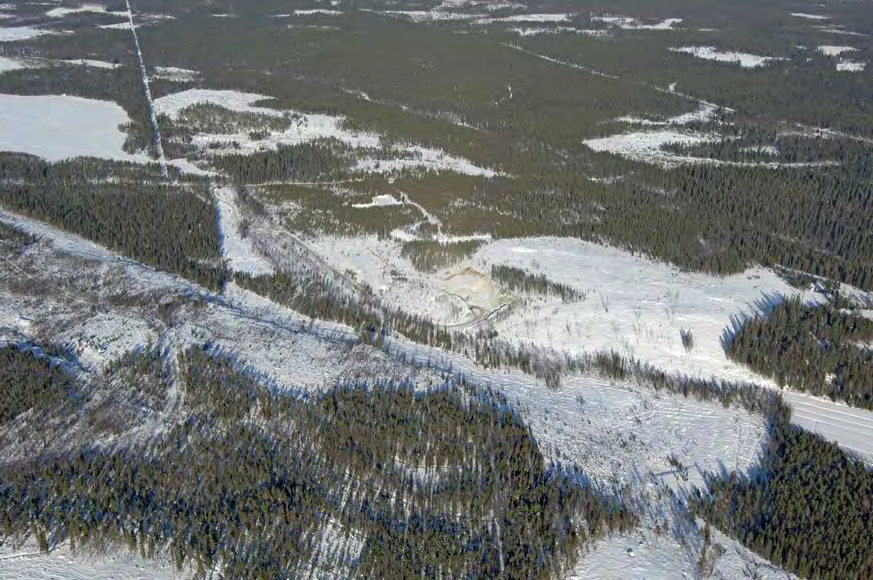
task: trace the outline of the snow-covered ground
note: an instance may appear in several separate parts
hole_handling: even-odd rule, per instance
[[[561,23],[570,21],[573,17],[573,14],[560,13],[558,14],[515,14],[510,16],[481,18],[476,20],[475,23],[483,25],[487,24],[500,23]]]
[[[152,77],[167,80],[178,82],[185,82],[197,80],[200,76],[200,73],[196,71],[184,68],[169,66],[158,66],[153,69]]]
[[[416,314],[428,316],[440,323],[451,325],[460,324],[476,317],[473,307],[489,311],[499,307],[501,302],[499,293],[489,279],[473,275],[452,276],[462,272],[462,267],[450,269],[429,275],[417,271],[409,260],[401,256],[401,245],[393,240],[380,240],[374,237],[356,238],[323,237],[307,241],[308,246],[336,270],[342,272],[353,272],[357,280],[365,282],[390,305]]]
[[[51,30],[25,26],[19,27],[0,27],[0,42],[11,42],[24,41],[50,34],[58,34],[58,32]]]
[[[407,363],[428,364],[466,376],[471,382],[500,390],[521,413],[548,459],[577,462],[596,484],[612,489],[626,485],[647,496],[701,482],[701,472],[725,467],[745,469],[755,461],[765,437],[764,417],[716,403],[704,403],[631,383],[588,376],[566,376],[560,390],[548,390],[541,381],[517,371],[484,370],[465,357],[399,340],[392,341],[388,354],[353,343],[355,332],[341,325],[311,320],[231,285],[226,294],[193,311],[175,328],[179,347],[209,344],[279,386],[319,389],[342,377],[385,375],[402,378],[413,372]],[[588,293],[584,301],[573,304],[544,304],[540,310],[519,310],[497,324],[502,337],[580,350],[610,348],[620,350],[630,344],[635,356],[680,372],[730,378],[749,378],[745,371],[732,367],[720,350],[719,337],[734,316],[756,312],[778,294],[792,291],[770,272],[759,268],[725,279],[686,273],[621,251],[572,240],[546,239],[496,241],[483,247],[468,263],[487,272],[488,264],[504,263],[548,274],[550,278]],[[91,278],[136,292],[204,291],[172,275],[156,272],[54,228],[6,214],[0,218],[47,238],[40,245],[46,262],[32,264],[31,270],[50,278],[54,273],[78,271],[77,284]],[[574,577],[623,578],[672,578],[693,570],[698,555],[682,539],[656,533],[651,519],[634,535],[604,539],[578,562]],[[103,313],[73,333],[88,338],[82,361],[98,367],[139,340],[147,340],[152,327],[132,312]],[[1,290],[2,308],[18,337],[38,331],[45,324],[58,324],[82,311],[64,297],[30,300]],[[819,404],[809,410],[810,397],[791,395],[800,422],[815,416],[813,429],[844,444],[848,423],[855,437],[871,439],[873,413]],[[775,570],[717,532],[713,538],[727,549],[715,566],[728,578],[744,578],[749,565],[774,578]],[[64,562],[59,551],[50,556],[17,557],[12,578],[49,578]],[[95,560],[78,559],[66,569],[87,574],[121,564],[115,557]],[[679,346],[678,328],[693,330],[696,346],[690,355]],[[688,482],[680,480],[666,458],[671,454],[688,467]],[[361,276],[395,268],[390,252],[383,263],[361,270]],[[361,250],[362,260],[376,254],[377,239]],[[145,565],[143,577],[160,577],[161,570]],[[325,240],[321,251],[333,254],[337,240]],[[427,293],[417,292],[413,299],[420,305],[428,301]],[[605,344],[595,344],[586,333],[605,337]],[[567,326],[548,320],[551,316],[575,322]],[[655,512],[665,507],[663,500],[651,500]],[[421,277],[423,288],[431,287],[437,280]],[[120,571],[128,579],[139,568]]]
[[[72,59],[60,61],[66,64],[84,66],[92,68],[111,70],[116,69],[122,66],[121,64],[98,60],[90,59]]]
[[[858,61],[840,60],[836,65],[836,70],[842,72],[863,72],[866,68],[866,62]]]
[[[688,156],[678,155],[663,148],[671,144],[694,145],[716,142],[722,140],[718,135],[701,133],[694,131],[683,131],[667,129],[621,134],[584,141],[585,145],[597,152],[614,154],[637,161],[670,167],[686,163],[701,163],[702,159]]]
[[[664,120],[626,116],[618,117],[614,121],[645,128],[641,130],[585,140],[584,144],[596,152],[612,154],[636,161],[669,168],[687,164],[702,164],[769,168],[830,166],[839,163],[835,161],[801,162],[786,163],[774,161],[735,161],[679,154],[665,148],[670,145],[680,145],[691,146],[722,141],[725,137],[716,132],[704,132],[688,129],[687,124],[715,122],[719,111],[733,112],[729,109],[723,108],[707,103],[701,103],[698,109]],[[675,87],[671,86],[670,92],[676,94]]]
[[[852,47],[846,46],[842,46],[824,45],[818,47],[817,50],[824,55],[833,57],[835,56],[839,56],[846,53],[851,52],[857,51],[857,49]]]
[[[867,34],[855,31],[846,30],[843,25],[827,25],[829,26],[820,25],[814,27],[819,31],[831,34],[843,36],[862,37],[869,37],[869,34]]]
[[[236,194],[233,188],[225,186],[216,186],[211,190],[215,198],[217,207],[222,256],[227,260],[229,268],[235,271],[245,272],[254,275],[261,275],[272,274],[274,270],[272,263],[253,248],[250,240],[243,237],[242,229],[242,217],[237,203]]]
[[[431,172],[451,172],[459,174],[492,178],[498,175],[496,171],[480,167],[465,159],[451,155],[441,150],[407,145],[405,146],[395,146],[391,149],[398,154],[398,158],[388,159],[363,158],[359,160],[354,167],[355,170],[367,173],[395,173],[410,170],[421,170]]]
[[[437,10],[391,10],[380,13],[388,16],[407,19],[415,23],[453,21],[479,20],[487,16],[484,14],[462,13]]]
[[[579,560],[574,570],[567,576],[567,580],[586,580],[594,577],[600,580],[683,580],[698,577],[698,567],[692,558],[699,546],[692,547],[677,540],[670,529],[657,534],[653,529],[645,528],[627,536],[615,535],[599,542]],[[789,574],[753,553],[737,542],[712,528],[712,545],[724,547],[724,553],[716,558],[712,568],[712,573],[704,577],[728,580],[752,579],[759,580],[797,580],[796,576]]]
[[[763,56],[740,52],[730,51],[723,51],[711,46],[686,46],[682,47],[671,48],[670,50],[674,52],[692,55],[696,58],[718,62],[736,64],[744,68],[758,68],[766,66],[772,63],[783,59],[775,57]]]
[[[299,9],[292,12],[296,16],[306,16],[321,15],[334,16],[341,15],[342,11],[338,10],[326,9]]]
[[[723,334],[731,328],[732,318],[755,314],[782,295],[793,295],[795,291],[770,270],[755,267],[741,274],[720,278],[706,274],[681,272],[677,268],[613,248],[572,239],[552,238],[498,240],[482,247],[472,259],[473,264],[504,264],[547,276],[552,281],[569,285],[586,294],[586,299],[576,303],[547,304],[538,309],[514,311],[496,325],[502,336],[524,342],[532,342],[574,352],[612,350],[643,360],[666,370],[694,376],[755,380],[760,378],[746,368],[727,359],[722,346]],[[684,350],[680,337],[680,329],[693,332],[695,346],[690,354]]]
[[[202,104],[211,104],[234,112],[259,116],[268,119],[286,119],[287,127],[282,130],[269,130],[257,138],[253,138],[249,130],[226,134],[195,133],[192,137],[192,143],[208,154],[227,153],[250,153],[320,140],[334,139],[360,152],[362,156],[355,165],[354,170],[369,173],[390,173],[411,170],[452,172],[489,178],[497,175],[496,171],[478,166],[474,163],[441,150],[409,144],[395,144],[389,148],[396,156],[376,159],[375,152],[383,148],[383,138],[374,132],[360,132],[346,129],[346,117],[304,113],[267,107],[258,104],[269,102],[272,98],[262,95],[225,90],[192,89],[155,99],[156,112],[177,120],[185,109]]]
[[[804,13],[794,12],[796,13],[791,13],[791,17],[792,16],[799,18],[810,20],[829,20],[830,18],[829,16],[814,14]]]
[[[388,194],[389,195],[378,195],[373,197],[369,203],[360,203],[352,204],[352,207],[359,209],[363,209],[379,207],[387,207],[399,205],[402,205],[402,202],[398,200],[392,195]]]
[[[60,95],[24,96],[0,94],[0,124],[4,129],[0,134],[0,150],[22,152],[37,155],[51,161],[55,161],[78,156],[88,156],[109,159],[143,162],[151,161],[144,156],[127,154],[123,149],[126,136],[118,127],[131,121],[127,114],[117,103]]]
[[[88,13],[101,14],[110,14],[116,16],[126,17],[128,12],[109,12],[104,6],[97,4],[90,4],[86,3],[74,8],[63,6],[56,7],[46,12],[46,16],[53,18],[62,18],[74,14]]]
[[[597,38],[605,38],[609,36],[609,32],[605,30],[585,29],[577,29],[572,27],[560,26],[555,26],[551,27],[545,27],[531,28],[515,27],[508,29],[511,32],[523,37],[557,34],[580,34]]]
[[[29,68],[36,68],[42,65],[40,62],[21,58],[13,58],[2,56],[0,56],[0,74],[7,72]]]
[[[699,163],[707,160],[677,154],[663,149],[670,144],[694,145],[718,141],[722,139],[718,134],[687,130],[683,127],[692,123],[712,121],[718,113],[719,108],[709,104],[703,104],[696,110],[664,120],[657,120],[627,116],[616,118],[618,122],[646,127],[661,127],[657,129],[651,129],[586,140],[585,144],[594,151],[610,153],[639,161],[670,167],[686,163]]]
[[[647,23],[633,17],[610,15],[591,15],[591,22],[600,22],[612,28],[616,28],[626,30],[636,30],[665,31],[676,30],[678,25],[683,22],[683,18],[669,18],[652,23]]]
[[[260,106],[256,103],[273,100],[271,98],[263,95],[226,90],[192,89],[181,92],[169,94],[155,100],[155,106],[159,114],[163,114],[173,119],[178,119],[180,114],[185,109],[200,104],[212,104],[236,112],[247,113],[275,117],[281,117],[285,114],[277,109]]]
[[[67,543],[47,554],[41,554],[35,544],[27,544],[19,549],[14,549],[10,546],[0,546],[0,577],[5,580],[180,580],[194,577],[192,571],[177,572],[165,555],[154,560],[145,560],[122,549],[111,555],[92,556],[79,552],[73,553]]]

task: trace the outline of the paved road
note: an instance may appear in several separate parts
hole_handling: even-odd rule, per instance
[[[858,409],[797,393],[785,392],[784,397],[793,406],[792,422],[829,440],[837,442],[840,446],[858,454],[868,463],[873,465],[873,412]]]

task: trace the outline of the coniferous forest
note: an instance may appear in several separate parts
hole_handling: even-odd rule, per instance
[[[748,318],[726,342],[726,352],[730,358],[748,365],[756,371],[775,380],[778,384],[868,409],[873,409],[873,321],[855,312],[829,304],[814,306],[804,304],[799,297],[780,301],[766,317]]]
[[[327,522],[334,542],[359,544],[330,565],[344,567],[348,576],[397,578],[426,576],[527,578],[551,576],[571,563],[589,539],[631,527],[636,519],[615,497],[601,495],[573,466],[546,465],[529,431],[500,396],[454,383],[418,393],[411,384],[367,383],[344,384],[308,400],[263,387],[225,361],[194,348],[181,361],[187,417],[144,449],[86,445],[66,453],[25,458],[0,468],[0,535],[9,539],[33,534],[44,550],[66,540],[82,549],[108,543],[126,546],[147,556],[166,550],[180,569],[188,563],[203,577],[217,564],[229,578],[268,578],[297,576],[314,564]],[[43,359],[10,348],[3,354],[2,380],[22,396],[11,399],[2,413],[5,425],[27,410],[55,409],[57,397],[72,399],[66,378]]]
[[[81,160],[51,164],[28,155],[0,154],[0,203],[9,208],[80,235],[120,253],[160,269],[180,274],[213,289],[220,289],[226,276],[219,254],[216,214],[204,184],[196,182],[177,185],[161,181],[154,168],[92,160]]]
[[[695,513],[774,563],[802,577],[835,580],[847,578],[870,578],[873,572],[873,471],[861,461],[849,456],[837,446],[790,423],[790,412],[785,406],[777,406],[771,415],[769,441],[760,462],[746,475],[733,472],[728,476],[708,474],[706,491],[697,491],[691,503]]]

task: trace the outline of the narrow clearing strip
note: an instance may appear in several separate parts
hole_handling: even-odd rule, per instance
[[[132,8],[129,0],[125,0],[126,2],[128,19],[141,72],[143,89],[149,116],[153,131],[154,137],[154,146],[160,168],[161,176],[168,177],[167,163],[163,149],[161,136],[151,92],[148,72],[141,49],[134,21]]]

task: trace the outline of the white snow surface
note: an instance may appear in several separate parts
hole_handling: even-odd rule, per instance
[[[791,16],[804,19],[811,20],[827,20],[831,18],[828,16],[814,14],[804,13],[791,13]]]
[[[689,554],[689,547],[677,541],[671,532],[667,531],[658,534],[647,526],[628,535],[617,535],[602,539],[578,561],[575,568],[565,580],[587,580],[593,578],[600,580],[684,580],[697,577],[698,569],[695,557],[700,547]],[[724,554],[716,558],[711,575],[706,577],[726,580],[754,579],[761,580],[797,580],[797,577],[784,571],[750,551],[733,539],[712,528],[712,545],[719,545],[725,549]]]
[[[0,74],[7,72],[29,68],[37,68],[42,65],[38,62],[25,59],[0,56]]]
[[[480,167],[465,159],[451,155],[441,150],[409,145],[407,146],[396,146],[392,149],[401,156],[391,159],[364,158],[358,161],[354,169],[368,173],[392,173],[418,169],[430,172],[450,172],[487,178],[493,178],[499,174],[494,170]]]
[[[747,53],[731,51],[723,51],[711,46],[686,46],[684,47],[670,48],[671,51],[679,53],[688,54],[700,59],[708,60],[739,65],[743,68],[758,68],[763,67],[771,63],[782,59],[776,57],[762,56]]]
[[[683,18],[669,18],[653,23],[646,23],[636,18],[623,16],[611,15],[593,15],[589,18],[593,22],[600,22],[608,25],[608,26],[625,30],[638,30],[665,31],[676,30],[676,27],[683,22]]]
[[[381,142],[378,136],[373,134],[352,132],[343,128],[344,117],[316,114],[303,114],[293,111],[286,111],[257,105],[259,102],[273,100],[263,95],[226,90],[191,89],[185,91],[164,96],[155,100],[156,113],[166,115],[173,119],[178,119],[182,110],[200,104],[212,104],[235,112],[255,114],[260,116],[279,118],[288,117],[290,125],[285,131],[272,132],[264,139],[254,141],[246,134],[213,135],[209,134],[199,134],[194,136],[194,143],[206,148],[211,145],[236,143],[244,150],[254,151],[269,148],[274,148],[281,144],[292,145],[319,139],[334,138],[347,144],[352,147],[363,148],[378,148]]]
[[[97,4],[88,4],[86,3],[76,8],[66,7],[56,7],[46,12],[46,16],[53,18],[61,18],[73,14],[85,13],[106,14],[111,14],[117,16],[127,16],[127,12],[108,12],[104,6]]]
[[[823,32],[836,35],[858,37],[867,37],[870,35],[854,31],[846,30],[843,25],[832,25],[830,26],[815,26],[815,28]]]
[[[723,333],[732,326],[732,317],[752,316],[782,295],[795,295],[795,291],[770,270],[755,267],[741,274],[721,278],[701,273],[687,273],[667,264],[632,255],[619,249],[566,238],[530,238],[496,241],[481,248],[473,258],[474,263],[505,264],[536,273],[545,273],[550,280],[569,285],[587,294],[587,299],[577,303],[548,305],[537,311],[515,311],[496,325],[502,336],[573,352],[590,352],[614,350],[652,364],[667,371],[708,378],[717,377],[735,380],[760,381],[760,376],[726,358],[721,342]],[[680,328],[693,332],[695,347],[691,353],[685,352],[680,339]]]
[[[685,163],[698,163],[704,161],[699,158],[679,155],[662,149],[667,145],[675,143],[686,145],[694,145],[719,141],[720,137],[716,135],[682,130],[664,129],[660,130],[615,135],[601,138],[585,140],[585,144],[594,151],[613,154],[637,161],[671,167]]]
[[[56,161],[79,156],[86,156],[127,161],[150,162],[146,156],[128,154],[122,149],[126,136],[118,127],[131,121],[126,112],[114,102],[94,100],[71,96],[57,95],[24,96],[0,94],[0,124],[4,129],[0,134],[0,150],[30,153],[51,161]]]
[[[614,154],[638,161],[670,167],[688,163],[717,162],[714,160],[679,155],[664,149],[666,145],[673,143],[692,145],[719,141],[722,137],[713,133],[703,133],[686,129],[682,127],[695,122],[706,122],[714,120],[719,110],[715,105],[704,103],[696,110],[663,120],[658,120],[628,116],[618,117],[616,121],[634,125],[659,128],[586,140],[584,143],[594,151]]]
[[[824,45],[818,47],[817,50],[821,53],[826,56],[839,56],[845,53],[857,51],[857,49],[852,47],[846,46],[840,46]]]
[[[156,342],[157,334],[141,319],[110,311],[98,313],[90,317],[84,324],[76,326],[52,337],[53,343],[66,345],[74,352],[83,366],[90,369],[98,370],[108,363],[131,351],[151,342]]]
[[[122,65],[118,63],[112,63],[105,61],[90,59],[70,59],[70,60],[59,61],[65,64],[84,66],[94,68],[110,70],[120,68]]]
[[[393,17],[405,18],[415,23],[449,21],[455,21],[478,20],[485,18],[484,14],[463,13],[451,12],[436,10],[394,10],[381,13]]]
[[[560,13],[562,14],[519,14],[503,17],[495,17],[483,18],[476,20],[476,24],[509,23],[559,23],[571,21],[573,14]]]
[[[229,267],[235,271],[245,272],[255,276],[272,274],[274,270],[272,263],[253,248],[250,240],[243,238],[241,230],[242,217],[237,202],[236,193],[232,187],[217,186],[212,189],[216,202],[222,256],[227,259]]]
[[[308,114],[259,106],[258,103],[272,99],[262,95],[225,90],[192,89],[168,95],[155,100],[156,111],[177,120],[181,112],[186,108],[200,104],[213,104],[235,112],[254,114],[267,117],[288,119],[289,125],[285,130],[271,131],[263,138],[253,139],[247,132],[228,134],[194,134],[191,141],[203,150],[214,154],[226,151],[230,153],[251,152],[276,148],[281,145],[294,145],[321,139],[335,139],[354,149],[367,150],[376,150],[382,147],[382,138],[378,134],[352,131],[345,128],[345,117],[320,114]],[[407,170],[446,171],[489,178],[498,175],[494,170],[477,166],[468,160],[451,155],[441,150],[412,145],[394,145],[392,149],[398,157],[383,159],[367,156],[358,160],[354,170],[375,173],[390,173]]]
[[[34,543],[28,543],[20,549],[14,549],[10,546],[0,546],[0,578],[7,580],[93,580],[179,580],[194,577],[190,571],[178,572],[166,556],[153,560],[145,560],[122,549],[105,556],[91,556],[78,552],[72,553],[68,544],[64,544],[48,554],[42,554]]]
[[[577,29],[572,27],[558,26],[550,27],[528,28],[518,27],[514,27],[507,30],[522,37],[526,37],[566,33],[571,34],[580,34],[597,38],[605,38],[609,36],[609,32],[604,30],[584,29]]]
[[[396,339],[390,349],[420,363],[430,361],[504,393],[529,424],[547,459],[578,462],[597,485],[627,485],[650,494],[654,485],[683,486],[666,460],[673,453],[689,468],[689,483],[700,483],[701,472],[725,466],[745,469],[756,459],[765,436],[763,417],[737,409],[658,392],[643,386],[593,377],[567,377],[560,391],[551,391],[535,379],[516,371],[484,370],[463,357]],[[711,350],[705,330],[718,333],[724,322],[762,294],[790,290],[770,272],[758,269],[723,280],[700,274],[688,274],[617,250],[571,240],[543,239],[497,241],[481,249],[471,262],[509,263],[535,271],[542,267],[551,278],[590,292],[583,304],[597,302],[603,311],[588,312],[593,327],[606,325],[624,311],[624,320],[636,320],[649,341],[658,333],[658,319],[670,335],[678,324],[693,324],[697,349]],[[199,344],[208,336],[224,352],[286,385],[316,386],[330,381],[350,357],[363,356],[374,372],[391,367],[393,358],[363,346],[349,350],[339,342],[325,343],[320,337],[350,338],[354,332],[339,325],[317,322],[311,332],[302,332],[307,319],[231,285],[227,294],[199,311],[195,318],[178,330],[182,343]],[[697,555],[667,534],[657,538],[648,522],[633,535],[605,538],[579,560],[572,578],[680,578],[683,571],[692,572]],[[26,578],[165,578],[166,568],[136,561],[132,567],[117,557],[69,561],[62,550],[41,557],[26,549],[16,553],[0,551],[0,576],[15,580]],[[159,286],[175,278],[117,258],[76,237],[22,218],[3,218],[45,235],[62,251],[84,256],[101,255],[143,285]],[[790,578],[715,531],[712,538],[727,549],[716,565],[717,577],[740,578],[747,564],[753,564],[763,578]],[[831,437],[834,429],[859,422],[858,432],[873,430],[873,414],[848,408],[817,405],[808,414],[818,417],[814,428]],[[127,331],[125,323],[102,318],[87,326],[96,336]],[[347,552],[353,557],[361,538],[340,539],[329,524],[324,531],[324,543],[346,542]],[[719,361],[710,361],[717,375],[725,375]],[[811,398],[800,395],[793,402],[809,403]],[[598,299],[597,292],[609,293],[605,301]],[[539,317],[557,333],[562,330]],[[426,301],[426,295],[418,294],[417,301]],[[373,254],[365,247],[361,255]]]
[[[55,34],[59,34],[56,31],[25,26],[19,27],[0,27],[0,42],[5,42],[24,41],[46,35]]]
[[[842,60],[836,64],[836,70],[842,72],[863,72],[866,68],[866,62],[860,61]]]
[[[583,143],[594,151],[616,155],[637,161],[669,168],[685,164],[703,164],[769,168],[830,166],[837,163],[832,161],[783,163],[775,161],[757,162],[732,161],[713,158],[678,154],[664,148],[671,144],[694,145],[720,141],[725,138],[717,133],[704,133],[686,128],[689,124],[697,122],[705,123],[715,121],[719,111],[731,112],[731,110],[707,103],[702,103],[697,110],[663,120],[637,117],[628,115],[616,118],[617,122],[644,127],[644,130],[585,140]],[[669,92],[675,92],[675,88],[672,84]]]
[[[226,90],[192,89],[181,92],[171,94],[155,99],[156,112],[177,120],[181,111],[189,107],[201,104],[209,104],[216,105],[235,112],[250,113],[267,116],[280,117],[285,115],[281,110],[255,105],[259,102],[273,100],[269,97],[257,94]]]
[[[360,203],[352,204],[352,207],[359,209],[375,208],[380,207],[388,207],[392,206],[403,205],[401,201],[397,200],[393,195],[388,194],[386,195],[378,195],[373,197],[369,203]]]
[[[199,72],[189,69],[171,66],[154,66],[152,77],[180,82],[191,81],[195,80],[200,76]]]
[[[127,20],[122,22],[115,23],[111,24],[101,25],[96,26],[101,29],[108,30],[131,30],[130,24]],[[137,27],[141,26],[141,24],[137,24]]]
[[[300,10],[294,10],[293,14],[297,16],[325,15],[334,16],[342,14],[342,11],[329,9],[302,9]]]

